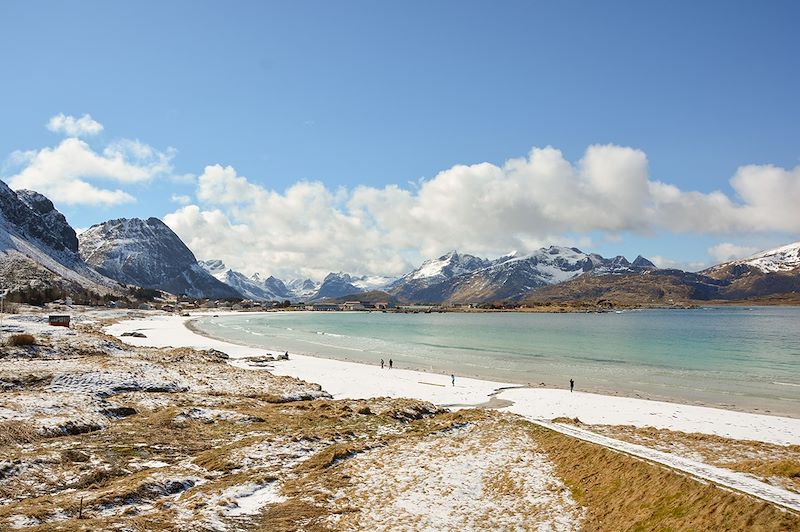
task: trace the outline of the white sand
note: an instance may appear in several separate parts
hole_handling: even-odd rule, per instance
[[[721,409],[614,396],[538,388],[519,388],[500,391],[496,398],[514,401],[507,410],[534,420],[551,420],[556,417],[577,417],[586,424],[626,424],[641,427],[646,426],[782,444],[800,444],[800,419],[739,412]],[[455,387],[451,386],[449,376],[400,369],[382,370],[377,366],[291,354],[289,361],[279,361],[269,365],[275,374],[288,375],[319,384],[336,398],[364,398],[380,396],[418,398],[442,406],[477,404],[486,402],[498,388],[515,385],[457,377]],[[146,319],[124,321],[107,328],[108,333],[118,336],[124,332],[142,331],[148,338],[123,337],[124,341],[134,345],[161,347],[168,346],[219,349],[235,359],[267,354],[264,349],[238,345],[201,336],[183,326],[191,318],[162,315],[157,315]],[[233,360],[234,364],[249,367],[246,360]]]

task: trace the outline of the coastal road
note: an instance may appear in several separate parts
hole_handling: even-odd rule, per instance
[[[744,493],[788,509],[800,512],[800,494],[767,484],[745,474],[699,462],[639,445],[615,439],[573,426],[559,423],[554,423],[548,420],[525,417],[531,422],[569,436],[600,445],[624,453],[661,464],[723,487]]]

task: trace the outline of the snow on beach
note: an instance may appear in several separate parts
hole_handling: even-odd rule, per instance
[[[507,410],[533,420],[551,420],[558,417],[579,418],[582,422],[591,424],[648,426],[686,432],[695,432],[737,439],[745,439],[785,445],[800,444],[800,419],[749,413],[706,407],[632,398],[541,388],[522,388],[517,385],[457,377],[455,387],[451,386],[449,376],[395,368],[391,370],[359,363],[291,354],[290,360],[277,362],[270,369],[274,374],[291,376],[319,384],[335,398],[406,397],[429,401],[440,406],[454,407],[484,404],[492,397],[513,401]],[[236,360],[231,363],[248,368],[247,358],[266,354],[264,349],[236,344],[202,336],[183,326],[192,318],[173,316],[155,316],[142,320],[125,320],[106,329],[108,333],[118,336],[124,332],[141,331],[147,338],[123,337],[124,341],[134,345],[159,347],[180,346],[221,350]]]

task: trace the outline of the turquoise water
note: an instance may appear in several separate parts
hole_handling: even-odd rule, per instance
[[[293,352],[376,364],[392,357],[396,366],[535,385],[567,386],[570,378],[575,378],[577,389],[706,404],[800,417],[800,308],[757,307],[683,310],[654,310],[596,314],[483,313],[409,314],[346,312],[293,312],[238,315],[199,319],[196,326],[206,333],[240,343]]]

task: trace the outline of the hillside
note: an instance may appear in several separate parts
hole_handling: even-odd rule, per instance
[[[227,298],[241,298],[240,294],[234,289],[215,278],[198,265],[194,255],[175,233],[157,218],[141,219],[114,219],[93,226],[79,236],[79,248],[81,257],[99,272],[122,283],[163,290],[175,294],[185,294],[191,297]]]
[[[23,190],[15,192],[0,180],[0,269],[1,289],[9,290],[9,299],[37,303],[70,296],[77,300],[89,301],[106,296],[120,295],[125,290],[119,283],[98,273],[80,259],[75,231],[60,212],[56,210],[51,201],[42,195],[32,191]]]

